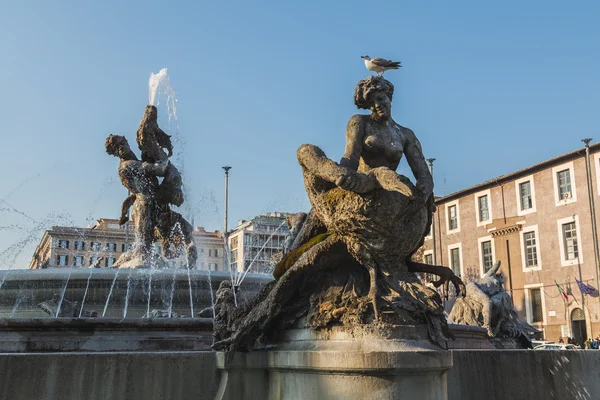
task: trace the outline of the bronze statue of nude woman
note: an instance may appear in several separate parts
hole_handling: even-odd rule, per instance
[[[381,324],[400,325],[426,324],[431,339],[439,343],[451,337],[438,293],[418,280],[416,272],[432,273],[441,277],[436,286],[450,282],[460,291],[465,285],[446,267],[416,263],[409,258],[422,245],[431,225],[433,209],[433,181],[422,152],[420,144],[412,130],[399,125],[391,118],[391,104],[394,86],[382,77],[372,76],[358,82],[354,96],[356,107],[372,111],[369,115],[355,115],[350,118],[346,131],[346,147],[344,156],[339,164],[327,158],[317,146],[305,144],[298,149],[297,156],[302,169],[305,185],[312,207],[311,213],[306,217],[290,249],[277,266],[274,274],[277,281],[263,291],[259,298],[229,330],[230,337],[215,344],[215,348],[228,349],[251,347],[257,337],[281,327],[282,321],[296,321],[299,315],[306,315],[308,325],[317,329],[333,325]],[[416,184],[395,172],[404,155],[416,179]]]

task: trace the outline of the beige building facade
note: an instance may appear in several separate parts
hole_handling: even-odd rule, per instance
[[[249,220],[243,220],[239,221],[237,226],[229,233],[228,239],[228,243],[230,250],[230,259],[232,272],[245,272],[249,267],[251,272],[271,272],[276,261],[282,250],[288,231],[286,220],[288,213],[274,212],[257,216]]]
[[[45,232],[32,257],[29,267],[31,269],[87,267],[110,268],[119,257],[133,245],[134,240],[133,223],[129,222],[121,227],[118,220],[102,218],[98,220],[96,224],[90,228],[67,227],[55,226]],[[202,227],[196,227],[192,233],[198,252],[198,260],[195,269],[202,269],[216,271],[223,271],[225,267],[224,237],[221,231],[208,232]],[[161,248],[157,242],[156,247],[159,253]]]
[[[590,146],[591,197],[588,190],[585,148],[545,161],[528,168],[511,173],[437,199],[433,230],[425,241],[423,257],[425,262],[448,266],[467,280],[481,276],[497,259],[503,263],[501,269],[506,279],[506,288],[512,295],[514,303],[522,318],[542,330],[546,339],[557,340],[562,336],[574,337],[580,342],[583,338],[600,336],[600,299],[581,294],[576,279],[598,289],[597,263],[594,245],[598,238],[592,227],[590,197],[597,210],[600,205],[600,144]],[[557,284],[568,293],[568,300],[564,301]]]
[[[196,269],[200,269],[214,271],[223,271],[227,270],[224,235],[221,231],[208,232],[202,227],[195,227],[193,234],[194,242],[197,248],[198,253],[198,257]]]
[[[133,223],[129,222],[123,226],[119,226],[119,221],[115,219],[99,219],[93,227],[89,228],[68,227],[54,226],[44,234],[32,257],[29,267],[31,269],[86,267],[111,267],[121,254],[129,249],[134,242]]]

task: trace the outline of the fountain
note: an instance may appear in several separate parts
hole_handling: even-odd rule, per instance
[[[371,110],[371,115],[354,115],[348,123],[346,153],[340,163],[333,162],[315,145],[302,145],[296,152],[313,210],[288,217],[289,234],[273,277],[238,271],[213,272],[194,269],[198,256],[190,236],[190,224],[174,208],[184,203],[184,191],[180,171],[169,161],[173,151],[170,137],[158,127],[157,93],[166,94],[170,117],[176,118],[174,93],[165,69],[150,77],[150,99],[136,136],[142,154],[139,160],[123,136],[111,135],[106,142],[107,152],[120,158],[119,177],[130,193],[122,204],[121,223],[127,222],[131,206],[136,240],[133,248],[119,259],[115,268],[78,268],[0,271],[0,381],[0,398],[19,400],[36,398],[85,399],[391,399],[569,398],[596,399],[600,386],[594,373],[600,352],[537,352],[520,349],[519,344],[528,344],[531,327],[519,321],[497,265],[480,280],[466,285],[446,267],[418,263],[411,258],[428,232],[433,212],[433,182],[415,134],[391,119],[392,83],[379,76],[359,81],[354,98],[357,107]],[[450,316],[466,325],[449,324],[438,291],[417,278],[418,272],[440,276],[434,286],[451,285],[465,297],[457,300]],[[402,156],[406,157],[417,182],[395,173]]]
[[[192,236],[192,226],[172,206],[180,207],[184,201],[182,175],[169,159],[173,153],[171,137],[158,126],[158,97],[165,94],[170,124],[177,119],[175,91],[171,87],[167,70],[163,69],[157,74],[152,74],[149,81],[150,100],[135,137],[141,153],[141,160],[134,154],[124,136],[110,135],[105,146],[108,154],[119,157],[119,177],[129,192],[121,207],[120,224],[127,224],[131,206],[135,238],[133,246],[114,263],[113,268],[73,268],[0,271],[0,319],[0,348],[0,352],[73,351],[108,351],[209,350],[212,339],[212,319],[200,317],[194,311],[212,307],[214,294],[221,282],[234,276],[226,272],[212,272],[195,269],[198,255]],[[244,281],[243,290],[250,296],[272,278],[254,274]]]

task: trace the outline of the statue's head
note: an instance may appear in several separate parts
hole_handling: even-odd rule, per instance
[[[121,158],[127,154],[132,153],[131,149],[127,140],[124,136],[110,134],[106,140],[105,145],[106,152],[111,155]]]
[[[394,89],[394,87],[392,83],[379,76],[371,76],[358,82],[354,95],[354,104],[360,109],[368,109],[372,111],[374,115],[380,119],[387,119],[391,117],[391,105]]]

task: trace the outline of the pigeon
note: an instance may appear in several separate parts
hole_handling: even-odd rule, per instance
[[[368,70],[376,72],[378,76],[382,76],[385,71],[392,69],[397,69],[402,66],[400,62],[395,62],[390,60],[379,58],[375,58],[373,59],[368,56],[361,56],[361,58],[365,60],[365,65]]]

